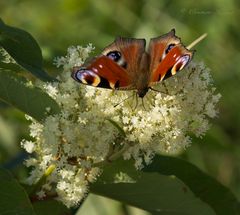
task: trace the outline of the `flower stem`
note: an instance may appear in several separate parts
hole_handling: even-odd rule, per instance
[[[30,196],[34,195],[39,188],[43,185],[47,178],[55,169],[55,165],[53,164],[51,165],[47,168],[42,176],[38,181],[37,183],[33,185],[29,193]]]
[[[132,144],[126,143],[128,144],[125,144],[123,148],[118,151],[117,151],[114,153],[106,157],[105,160],[102,161],[94,164],[95,167],[103,167],[105,165],[109,164],[113,161],[118,159],[118,158],[122,156],[123,153],[127,150],[128,150],[131,145]]]

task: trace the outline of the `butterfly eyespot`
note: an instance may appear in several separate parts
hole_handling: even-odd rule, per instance
[[[170,51],[176,44],[172,43],[170,44],[169,44],[163,53],[162,56],[159,61],[160,62],[163,60]]]
[[[105,55],[114,61],[117,62],[121,59],[121,53],[118,51],[112,51],[108,53]]]
[[[171,71],[172,75],[177,74],[175,73],[181,70],[187,65],[190,60],[190,56],[189,55],[185,55],[183,56],[176,62]]]
[[[106,56],[111,59],[115,62],[120,66],[124,68],[125,70],[127,67],[127,63],[124,58],[119,51],[111,51],[107,53]]]
[[[98,86],[101,81],[100,77],[95,73],[90,70],[82,69],[83,70],[79,70],[76,72],[75,73],[73,78],[78,81],[84,84],[90,85],[93,86]]]
[[[173,44],[169,44],[165,51],[166,54],[168,54],[171,49],[176,45],[172,43]]]

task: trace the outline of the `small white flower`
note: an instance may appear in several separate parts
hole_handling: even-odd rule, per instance
[[[55,99],[56,99],[56,98],[58,91],[56,87],[57,86],[55,86],[48,84],[44,84],[43,86],[46,91],[49,95],[50,96]]]
[[[24,164],[28,167],[33,166],[39,165],[38,164],[38,160],[34,158],[30,158],[26,160]]]
[[[35,151],[35,143],[31,141],[23,140],[21,142],[21,146],[29,153],[33,153],[31,152]]]
[[[36,194],[39,199],[44,199],[42,198],[46,197],[46,193],[42,190],[40,190],[40,191],[36,193]]]

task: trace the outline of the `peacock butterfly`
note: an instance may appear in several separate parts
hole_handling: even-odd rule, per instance
[[[168,33],[150,40],[148,52],[145,51],[145,46],[146,42],[145,39],[125,38],[119,37],[112,43],[103,50],[102,54],[96,57],[86,64],[80,67],[74,67],[72,73],[72,78],[83,84],[104,88],[122,90],[136,90],[139,97],[143,98],[151,87],[151,86],[168,78],[174,75],[185,67],[191,60],[193,56],[193,51],[188,50],[181,42],[180,38],[175,35],[175,30],[173,29]]]

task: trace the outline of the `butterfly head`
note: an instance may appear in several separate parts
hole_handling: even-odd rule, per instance
[[[139,89],[138,88],[137,93],[140,98],[143,98],[147,93],[149,89],[149,87],[143,89]]]

